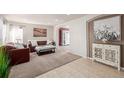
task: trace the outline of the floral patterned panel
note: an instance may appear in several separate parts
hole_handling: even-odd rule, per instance
[[[116,51],[115,50],[105,49],[105,55],[106,53],[105,58],[105,60],[107,60],[112,62],[116,62]]]
[[[100,48],[95,48],[95,57],[98,58],[102,59],[102,49]]]

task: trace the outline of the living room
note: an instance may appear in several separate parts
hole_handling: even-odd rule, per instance
[[[7,14],[3,15],[1,15],[1,19],[2,39],[1,37],[2,46],[4,45],[8,49],[14,49],[10,51],[11,58],[10,56],[12,68],[18,68],[18,69],[14,70],[13,75],[10,74],[10,77],[31,77],[31,76],[20,76],[20,74],[25,74],[21,72],[20,69],[24,69],[25,68],[20,68],[23,63],[26,63],[31,61],[33,53],[37,53],[36,56],[40,55],[39,56],[41,57],[43,53],[44,52],[52,53],[56,52],[58,55],[62,53],[62,51],[65,51],[65,48],[63,48],[59,49],[59,43],[58,45],[59,39],[57,40],[55,31],[57,30],[55,26],[56,25],[61,24],[65,22],[79,18],[83,16],[84,15],[69,15],[65,14],[59,15],[46,15],[42,14],[32,15],[27,15],[19,14],[21,15]],[[66,61],[62,61],[64,62],[54,67],[55,68],[71,61],[75,59],[75,58],[72,54],[72,58],[70,55],[70,59]],[[45,32],[45,36],[41,34],[41,36],[38,36],[37,33],[39,31],[35,31],[38,29],[39,30],[44,30]],[[29,69],[34,68],[33,66],[32,68],[29,64],[27,71],[29,71]],[[70,45],[63,45],[64,47],[68,47]],[[40,46],[41,45],[44,45],[44,47],[42,46],[42,51]],[[64,28],[64,26],[61,26],[58,30],[61,28]],[[58,56],[58,57],[56,60],[62,57],[60,56]],[[19,69],[18,75],[17,75],[16,71],[18,71]],[[49,67],[46,71],[52,68]],[[76,55],[76,58],[80,57],[79,56]],[[36,74],[40,75],[40,74],[33,72]],[[40,19],[43,17],[45,19]],[[69,55],[67,55],[63,56],[64,57]],[[29,66],[31,67],[29,68],[28,68]],[[49,23],[51,22],[52,24]],[[37,60],[36,58],[35,61]],[[55,46],[52,46],[53,45]],[[19,65],[19,68],[18,67]]]

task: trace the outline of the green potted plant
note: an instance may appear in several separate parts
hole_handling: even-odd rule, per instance
[[[10,64],[9,66],[10,60],[9,58],[8,55],[3,47],[0,47],[0,78],[7,78],[9,76],[10,68]]]

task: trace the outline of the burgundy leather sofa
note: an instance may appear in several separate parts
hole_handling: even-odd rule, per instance
[[[12,46],[4,46],[4,47],[6,51],[9,55],[10,59],[10,65],[16,65],[22,63],[29,62],[30,58],[30,55],[29,48],[18,49]]]
[[[28,46],[30,50],[30,52],[35,52],[35,47],[37,46],[32,46],[31,40],[30,42],[29,40],[29,45]],[[38,46],[43,45],[47,45],[47,41],[37,41],[37,44]]]

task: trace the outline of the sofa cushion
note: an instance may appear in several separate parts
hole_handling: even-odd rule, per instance
[[[56,47],[52,45],[45,45],[43,46],[38,46],[35,48],[36,50],[37,51],[50,49],[55,49]]]
[[[47,45],[47,41],[37,41],[37,43],[39,46],[42,45]]]
[[[51,40],[47,40],[47,45],[51,44],[52,41]]]
[[[24,48],[23,44],[15,43],[14,46],[18,49],[23,49]]]
[[[7,50],[5,51],[9,51],[13,49],[16,49],[16,47],[7,45],[6,46],[2,46]]]
[[[10,42],[5,45],[6,46],[10,46],[14,47],[14,43]]]
[[[37,41],[35,40],[31,40],[30,42],[32,46],[38,46]]]

